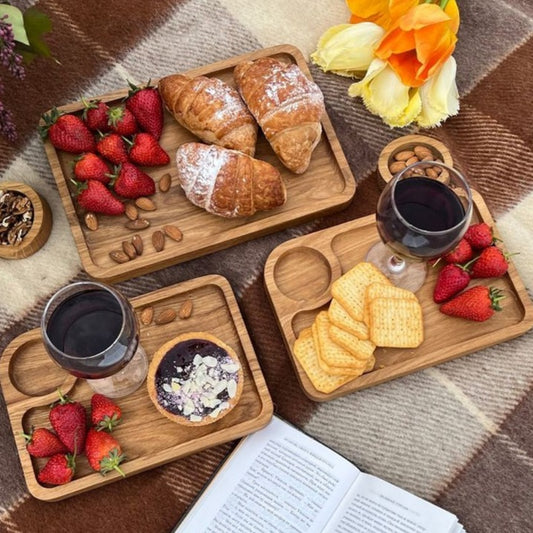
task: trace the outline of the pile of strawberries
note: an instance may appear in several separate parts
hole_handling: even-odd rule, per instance
[[[471,225],[462,239],[452,251],[440,258],[445,264],[439,273],[433,295],[435,303],[442,304],[439,311],[448,315],[475,321],[484,321],[493,316],[495,311],[501,311],[500,301],[504,298],[500,289],[478,285],[464,291],[472,279],[502,277],[508,270],[508,262],[510,255],[502,251],[496,244],[492,229],[487,223],[480,223]]]
[[[45,125],[40,128],[42,139],[48,137],[56,149],[80,155],[74,162],[73,173],[78,195],[78,204],[89,211],[109,215],[119,215],[125,212],[124,202],[115,195],[131,199],[155,194],[155,181],[136,165],[147,167],[169,164],[170,158],[159,144],[163,126],[163,107],[161,97],[156,87],[138,88],[130,83],[130,91],[122,104],[111,107],[101,101],[83,101],[85,108],[82,116],[61,113],[55,108],[47,115],[42,115]],[[112,173],[108,163],[117,165]]]
[[[92,469],[104,475],[114,469],[124,476],[119,466],[125,458],[119,443],[110,433],[122,418],[121,408],[111,400],[100,394],[94,394],[91,399],[90,425],[88,426],[86,409],[81,403],[70,399],[59,391],[59,400],[52,407],[49,413],[49,420],[54,432],[44,427],[33,429],[30,434],[24,434],[27,450],[30,455],[41,458],[50,457],[47,463],[37,475],[39,482],[51,485],[61,485],[71,481],[75,473],[77,457],[84,452]]]

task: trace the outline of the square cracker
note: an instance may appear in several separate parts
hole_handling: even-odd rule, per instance
[[[339,345],[358,359],[363,361],[366,363],[373,355],[376,345],[369,340],[362,340],[333,324],[329,326],[329,335],[333,342]]]
[[[304,371],[315,388],[319,391],[327,394],[335,390],[354,377],[350,375],[338,376],[331,375],[323,371],[318,362],[318,357],[312,335],[311,328],[306,328],[301,332],[294,345],[294,353],[296,358],[301,365]]]
[[[340,303],[334,297],[331,301],[328,311],[330,322],[340,328],[341,328],[362,340],[366,340],[369,338],[368,329],[364,322],[353,319]]]
[[[370,339],[378,346],[384,347],[413,348],[417,347],[423,342],[424,336],[422,310],[418,300],[391,298],[376,298],[371,300],[369,308],[370,326]]]
[[[399,298],[417,300],[416,295],[410,291],[390,284],[372,283],[366,287],[365,294],[363,316],[363,321],[368,327],[369,323],[369,307],[370,301],[377,297],[388,298]]]
[[[339,278],[332,284],[332,296],[334,296],[354,320],[359,321],[363,321],[364,300],[366,287],[372,283],[377,282],[385,284],[391,284],[387,277],[376,267],[372,264],[367,262],[361,262],[354,267]]]

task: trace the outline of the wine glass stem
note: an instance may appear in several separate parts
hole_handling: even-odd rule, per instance
[[[389,258],[387,266],[391,274],[398,274],[404,271],[406,267],[406,262],[400,257],[396,255],[391,255]]]

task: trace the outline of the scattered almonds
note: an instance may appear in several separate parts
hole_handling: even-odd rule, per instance
[[[170,189],[171,181],[171,177],[169,173],[165,173],[160,179],[158,183],[158,187],[160,191],[160,192],[165,193]]]
[[[130,259],[134,259],[137,257],[137,253],[136,249],[132,243],[133,242],[123,241],[122,244],[122,248],[124,252]]]
[[[136,230],[142,230],[147,228],[150,226],[150,222],[147,220],[143,218],[139,218],[135,220],[131,220],[125,224],[125,227],[129,229]]]
[[[162,231],[158,230],[152,234],[152,242],[154,249],[158,252],[162,251],[164,249],[165,241],[165,235]]]
[[[193,308],[193,301],[191,300],[186,300],[181,306],[179,310],[178,315],[181,319],[187,319],[191,316]]]
[[[146,306],[142,311],[140,315],[140,320],[143,325],[148,325],[152,322],[154,314],[154,308],[151,306]]]
[[[132,244],[134,247],[136,252],[138,256],[142,255],[143,251],[143,242],[141,237],[137,234],[135,234],[132,239]]]
[[[171,225],[165,225],[163,228],[164,233],[170,238],[177,242],[179,242],[183,239],[183,235],[180,229],[175,226]]]
[[[33,205],[28,197],[16,191],[0,190],[0,245],[7,245],[18,246],[21,242],[32,226],[34,215]]]
[[[113,261],[117,262],[118,263],[125,263],[129,261],[130,259],[126,253],[122,250],[114,250],[109,253],[109,255]]]
[[[90,212],[89,212],[85,214],[84,220],[86,225],[88,229],[92,231],[96,231],[98,228],[98,221],[97,217],[94,213]]]
[[[125,213],[128,218],[133,221],[137,219],[138,217],[138,211],[134,204],[128,203],[125,207]]]
[[[156,210],[156,206],[153,201],[149,198],[145,197],[140,197],[135,200],[135,204],[138,208],[143,210],[146,211],[152,211]]]
[[[155,319],[155,323],[159,325],[166,324],[172,322],[177,317],[176,313],[173,309],[167,308],[159,313],[157,317]]]
[[[393,176],[404,169],[404,168],[420,161],[431,161],[442,162],[442,159],[433,153],[428,147],[421,145],[415,145],[412,150],[402,150],[393,155],[393,159],[389,164],[389,170]],[[425,168],[421,166],[407,172],[404,176],[408,177],[416,175],[430,177],[434,179],[438,177],[442,170],[440,167],[433,166]]]

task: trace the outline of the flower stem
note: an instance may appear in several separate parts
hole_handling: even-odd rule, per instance
[[[440,2],[440,6],[442,10],[445,10],[446,7],[449,1],[450,0],[441,0]]]

